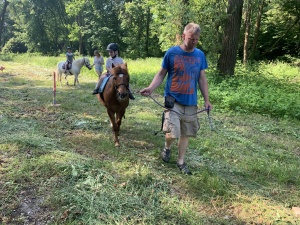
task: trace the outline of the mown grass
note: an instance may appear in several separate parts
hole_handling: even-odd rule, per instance
[[[270,64],[262,64],[248,70],[238,67],[236,77],[221,81],[215,79],[213,70],[208,71],[210,86],[211,100],[214,105],[212,115],[216,131],[211,131],[206,114],[198,114],[201,126],[197,139],[191,139],[186,160],[194,174],[193,176],[182,176],[176,167],[176,148],[173,148],[170,164],[162,163],[159,153],[164,141],[163,134],[154,135],[160,128],[160,120],[162,109],[150,99],[136,94],[136,101],[131,101],[121,128],[121,148],[115,148],[112,142],[112,134],[106,111],[91,93],[97,78],[93,70],[82,69],[82,73],[79,77],[81,87],[57,86],[57,106],[53,106],[52,83],[56,62],[64,60],[64,56],[58,57],[44,57],[33,55],[19,55],[12,57],[5,55],[0,62],[7,68],[0,76],[0,224],[23,224],[35,221],[52,224],[300,224],[299,220],[290,209],[294,207],[300,207],[299,146],[300,133],[298,112],[299,102],[299,73],[292,67],[282,63]],[[136,91],[147,85],[160,67],[161,59],[148,59],[144,60],[127,60],[132,82],[132,89]],[[162,103],[162,86],[153,96]],[[278,101],[271,100],[267,105],[268,94],[271,99],[280,96]],[[29,198],[32,203],[24,206],[24,201]],[[280,106],[284,99],[287,107]],[[257,108],[253,102],[256,98]],[[285,74],[279,68],[284,68]],[[31,217],[27,210],[31,210]]]

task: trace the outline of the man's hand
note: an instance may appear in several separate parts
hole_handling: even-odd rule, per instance
[[[143,96],[147,96],[151,95],[152,91],[148,86],[147,88],[145,88],[139,91],[139,93]]]

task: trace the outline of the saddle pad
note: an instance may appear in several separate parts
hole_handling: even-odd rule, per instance
[[[104,92],[103,91],[109,79],[112,75],[108,75],[110,76],[105,77],[103,81],[102,81],[100,85],[99,92],[100,94]]]

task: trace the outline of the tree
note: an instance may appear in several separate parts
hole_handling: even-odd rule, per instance
[[[2,41],[2,34],[4,30],[4,24],[6,23],[4,23],[7,7],[9,3],[7,0],[5,0],[1,3],[3,4],[2,9],[0,20],[0,51],[1,49],[4,44]]]
[[[86,42],[85,44],[89,45],[89,50],[92,54],[93,49],[97,48],[100,51],[105,51],[108,44],[112,42],[117,43],[120,47],[120,51],[121,53],[125,43],[122,42],[123,31],[121,27],[121,23],[119,15],[123,12],[123,8],[125,2],[121,0],[113,0],[115,1],[107,0],[89,0],[84,12],[84,21],[85,21],[82,31],[86,38]]]
[[[83,0],[75,0],[71,1],[66,2],[66,11],[72,22],[71,24],[67,24],[67,25],[69,32],[68,36],[70,41],[78,43],[77,45],[78,47],[79,54],[81,55],[85,52],[84,46],[85,42],[84,44],[85,31],[84,33],[85,22],[86,22],[90,21],[84,19],[85,12],[86,10],[87,12],[89,3],[87,1]]]
[[[220,56],[218,62],[218,70],[221,75],[234,75],[234,70],[236,62],[237,52],[239,41],[242,14],[243,4],[243,0],[228,0],[228,6],[227,11],[228,17],[225,24],[224,33],[222,43],[222,48]]]
[[[300,0],[274,0],[269,2],[267,6],[265,6],[266,9],[262,18],[261,32],[258,41],[259,51],[260,55],[260,59],[263,58],[274,59],[288,54],[288,55],[296,57],[300,56]]]
[[[190,6],[188,1],[178,0],[174,0],[166,1],[162,2],[158,0],[154,1],[154,5],[155,4],[151,10],[153,14],[153,29],[156,30],[156,34],[159,39],[161,50],[165,51],[172,46],[180,43],[181,39],[181,36],[184,26],[191,20],[189,10]]]
[[[125,3],[124,11],[120,14],[121,28],[123,31],[122,41],[123,41],[125,45],[125,49],[126,57],[137,58],[141,58],[157,56],[160,54],[160,46],[156,43],[158,43],[158,39],[153,30],[151,26],[152,22],[151,4],[147,1],[141,0],[132,0],[134,1]]]
[[[248,56],[249,40],[251,28],[251,22],[252,8],[252,4],[251,0],[247,0],[245,10],[245,28],[244,39],[243,56],[243,64],[245,65],[247,64]]]
[[[64,4],[63,0],[25,0],[21,1],[11,1],[10,8],[10,14],[11,18],[15,21],[15,25],[16,30],[15,35],[18,39],[22,39],[24,41],[30,52],[39,52],[45,54],[55,54],[64,44],[66,39],[67,31],[64,26],[67,21],[65,14]]]
[[[18,51],[20,50],[48,54],[58,54],[68,46],[79,50],[80,54],[92,54],[95,48],[102,52],[106,50],[106,46],[111,42],[116,42],[120,47],[121,53],[125,53],[127,57],[137,58],[142,57],[161,57],[166,50],[172,46],[180,44],[182,31],[187,22],[194,22],[199,24],[202,32],[198,45],[206,54],[212,63],[217,62],[217,66],[221,74],[229,74],[233,76],[236,58],[243,55],[244,62],[250,59],[274,59],[283,55],[299,56],[300,48],[300,0],[246,0],[244,13],[245,23],[241,33],[241,19],[243,4],[243,0],[231,0],[225,1],[211,0],[100,0],[3,0],[0,3],[0,48],[5,45],[2,49]]]
[[[255,29],[253,41],[251,51],[250,56],[253,60],[254,54],[255,56],[255,51],[257,48],[257,44],[260,30],[261,18],[263,14],[264,4],[265,4],[265,0],[261,0],[260,2],[259,0],[258,11],[258,12],[255,25]]]

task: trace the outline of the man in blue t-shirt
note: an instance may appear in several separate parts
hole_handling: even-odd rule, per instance
[[[205,69],[208,67],[205,55],[201,50],[196,48],[200,35],[200,28],[198,24],[193,23],[189,23],[185,28],[182,35],[183,43],[179,46],[171,47],[164,56],[161,68],[148,87],[141,90],[140,93],[145,96],[149,96],[163,81],[166,75],[168,75],[164,92],[165,99],[170,98],[175,100],[173,108],[165,111],[163,129],[165,136],[165,145],[162,151],[162,157],[163,161],[168,162],[170,161],[170,151],[172,143],[178,138],[178,152],[177,167],[185,174],[192,174],[185,163],[184,159],[188,144],[188,137],[196,137],[198,131],[200,127],[198,122],[197,111],[197,87],[199,84],[199,88],[204,99],[204,107],[208,110],[212,109],[212,106],[209,100],[208,88],[208,84],[205,73]]]

